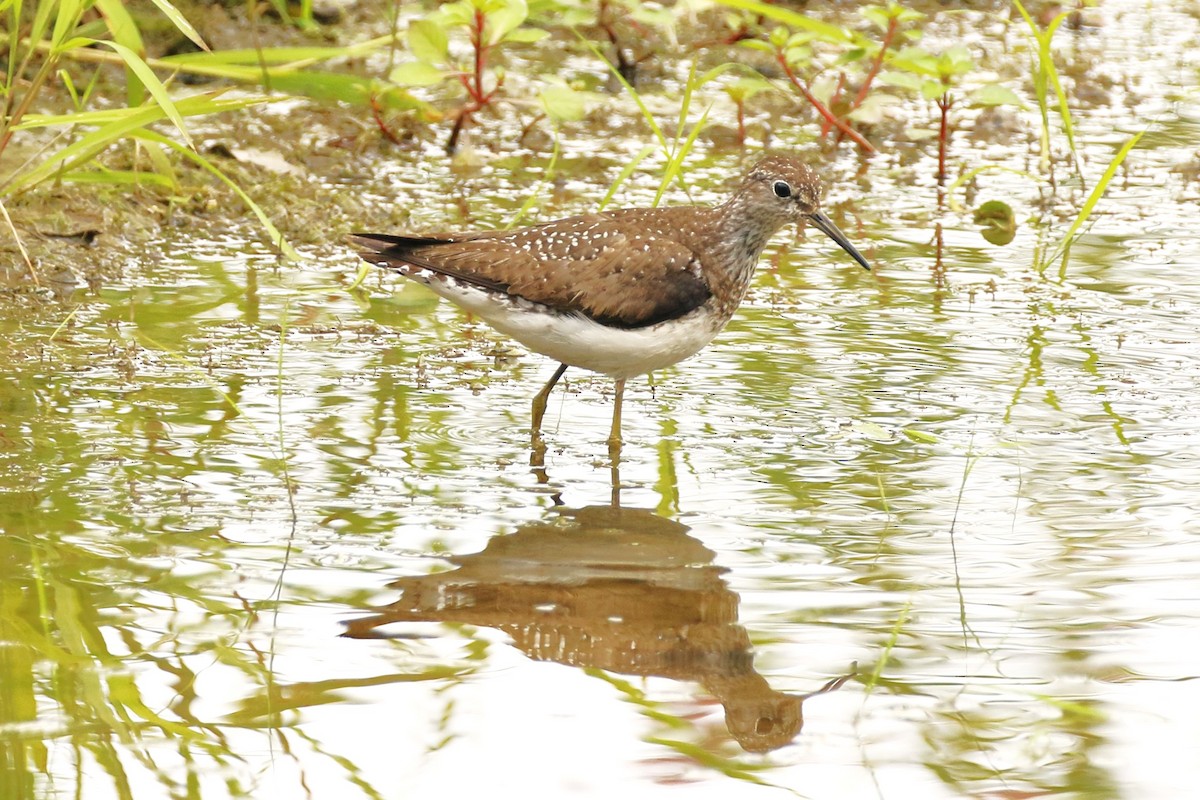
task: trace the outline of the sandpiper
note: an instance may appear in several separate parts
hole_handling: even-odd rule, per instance
[[[620,449],[621,407],[625,380],[681,362],[706,346],[730,319],[746,293],[758,259],[771,236],[788,223],[811,224],[831,238],[868,271],[871,265],[819,207],[821,182],[811,168],[786,154],[767,154],[748,171],[731,197],[721,205],[627,209],[577,216],[510,231],[417,234],[353,234],[350,239],[363,259],[417,281],[529,348],[561,363],[533,401],[532,436],[536,447],[550,392],[569,366],[607,374],[616,380],[614,413],[608,444],[614,458]]]

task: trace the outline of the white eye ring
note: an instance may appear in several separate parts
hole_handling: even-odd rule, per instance
[[[792,194],[792,190],[789,184],[783,181],[776,181],[773,185],[773,190],[776,196],[782,198],[789,198]]]

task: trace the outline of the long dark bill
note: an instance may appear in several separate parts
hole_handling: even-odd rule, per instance
[[[871,270],[870,264],[833,222],[823,212],[817,211],[808,217],[813,225],[828,236],[842,248],[862,266],[869,271]]]

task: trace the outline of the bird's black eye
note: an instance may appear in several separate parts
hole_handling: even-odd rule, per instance
[[[783,181],[776,181],[773,185],[773,190],[776,196],[782,198],[787,198],[791,196],[792,190],[789,184]]]

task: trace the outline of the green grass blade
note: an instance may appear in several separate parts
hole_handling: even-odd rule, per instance
[[[166,113],[154,106],[139,109],[115,108],[56,115],[27,115],[15,131],[44,127],[106,125],[134,115],[148,114],[152,121],[162,119]],[[221,89],[213,92],[189,96],[176,102],[176,108],[184,117],[215,114],[242,109],[250,106],[272,102],[278,99],[260,96],[220,98],[227,90]]]
[[[810,18],[798,12],[777,6],[751,0],[717,0],[719,5],[742,10],[761,16],[795,29],[811,32],[824,41],[846,43],[853,42],[853,36],[849,31],[841,27]]]
[[[664,177],[653,204],[656,207],[671,184],[681,173],[683,163],[687,155],[691,150],[697,137],[706,125],[711,106],[705,110],[685,141],[670,160],[665,171]]]
[[[603,211],[612,200],[619,188],[632,174],[643,160],[655,150],[654,145],[646,145],[636,156],[625,165],[617,177],[610,186],[607,192],[598,207],[597,211]]]
[[[53,52],[64,48],[68,38],[76,28],[85,9],[81,0],[59,0],[50,43]],[[38,4],[39,13],[44,5],[48,12],[56,6],[51,2],[43,2]],[[31,34],[30,41],[37,41],[41,36],[35,37]]]
[[[104,18],[113,40],[142,58],[145,56],[145,47],[138,27],[122,0],[95,0],[95,7]],[[126,69],[127,77],[126,83],[127,105],[131,107],[141,105],[145,98],[145,86],[127,65]]]
[[[137,138],[159,143],[174,149],[216,177],[228,186],[238,195],[257,218],[266,232],[271,243],[276,246],[284,257],[293,261],[300,261],[300,256],[284,238],[259,205],[238,185],[207,159],[193,149],[185,147],[177,141],[148,130],[140,130],[134,134]]]
[[[28,171],[11,174],[0,186],[0,196],[16,193],[39,183],[54,175],[59,169],[72,170],[94,157],[115,142],[136,130],[163,118],[164,112],[156,106],[137,109],[123,109],[128,113],[94,131],[88,133]]]
[[[91,171],[65,173],[61,175],[61,181],[82,184],[119,185],[151,185],[169,189],[174,187],[174,181],[168,177],[154,172],[119,170],[99,169]]]
[[[199,33],[183,15],[180,11],[167,0],[150,0],[171,22],[175,27],[202,50],[209,51],[210,49]]]
[[[554,174],[560,154],[560,141],[559,128],[555,124],[554,131],[553,149],[548,163],[542,175],[539,179],[533,190],[526,199],[517,213],[505,226],[506,230],[513,228],[524,218],[537,203],[546,184],[553,179]]]
[[[155,102],[175,125],[187,146],[194,149],[194,144],[187,130],[184,120],[163,85],[143,58],[127,47],[119,43],[99,40],[84,40],[108,47],[116,52],[146,88]]]
[[[1078,232],[1085,223],[1104,194],[1109,184],[1127,155],[1147,131],[1143,130],[1132,137],[1118,152],[1088,197],[1066,235],[1061,246],[1062,250],[1062,259],[1059,272],[1059,280],[1065,280],[1070,248],[1073,243]]]
[[[670,156],[670,147],[665,135],[637,91],[625,79],[616,68],[600,51],[593,42],[585,37],[577,30],[573,29],[575,34],[592,52],[596,57],[602,61],[635,101],[643,117],[647,122],[660,144],[665,155]]]
[[[1073,155],[1077,155],[1072,117],[1069,108],[1066,94],[1062,86],[1057,69],[1054,64],[1051,49],[1051,41],[1056,31],[1072,12],[1062,12],[1053,20],[1044,33],[1044,37],[1039,46],[1041,62],[1050,85],[1054,90],[1058,101],[1060,118],[1063,124],[1069,147]]]

